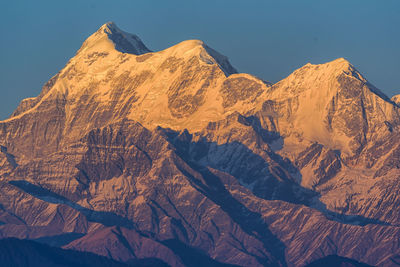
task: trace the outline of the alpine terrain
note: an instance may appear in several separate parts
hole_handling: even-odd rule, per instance
[[[198,40],[188,40],[159,52],[151,52],[137,36],[122,31],[113,23],[107,23],[90,36],[65,67],[45,84],[39,96],[23,100],[9,119],[0,122],[0,237],[32,240],[17,241],[9,239],[15,249],[34,255],[40,251],[37,247],[50,245],[62,257],[72,259],[81,253],[83,262],[99,255],[98,262],[107,257],[115,266],[153,262],[159,266],[304,266],[334,260],[348,259],[343,266],[400,266],[400,96],[389,98],[371,84],[346,60],[342,58],[320,65],[307,64],[274,85],[249,74],[238,73],[227,58]]]

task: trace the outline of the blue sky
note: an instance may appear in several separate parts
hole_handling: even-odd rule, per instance
[[[345,0],[328,1],[322,0],[242,0],[205,0],[201,1],[189,0],[148,0],[144,1],[124,0],[105,1],[101,0],[39,1],[16,0],[8,1],[0,1],[0,91],[0,120],[8,117],[22,99],[38,95],[43,84],[63,67],[69,58],[73,56],[84,40],[99,27],[107,21],[113,21],[123,30],[137,34],[149,48],[156,51],[161,50],[186,39],[200,39],[229,58],[232,64],[241,72],[250,73],[270,82],[278,81],[308,62],[315,63],[323,63],[339,57],[346,57],[372,83],[390,96],[400,93],[400,0]]]

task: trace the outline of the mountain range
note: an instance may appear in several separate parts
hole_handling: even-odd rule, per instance
[[[238,73],[228,59],[199,40],[188,40],[161,51],[153,52],[135,35],[122,31],[112,22],[104,25],[86,40],[73,58],[45,84],[37,97],[24,99],[9,118],[0,122],[0,238],[28,239],[62,249],[100,255],[122,264],[148,258],[172,266],[303,266],[319,260],[349,258],[352,263],[385,266],[400,265],[400,96],[390,98],[370,83],[353,65],[342,58],[320,65],[306,64],[278,83],[270,83],[249,74]]]

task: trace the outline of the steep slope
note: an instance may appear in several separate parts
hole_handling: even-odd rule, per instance
[[[38,97],[25,99],[9,119],[0,123],[0,236],[40,240],[66,248],[91,252],[124,262],[145,258],[158,258],[172,266],[303,266],[315,260],[333,254],[380,266],[391,266],[397,262],[400,215],[396,210],[400,203],[399,166],[400,152],[399,107],[373,86],[347,60],[341,59],[321,65],[308,64],[276,84],[270,85],[251,75],[237,73],[226,58],[198,40],[185,41],[159,52],[150,52],[137,36],[121,31],[114,23],[107,23],[90,36],[66,66],[46,84]]]

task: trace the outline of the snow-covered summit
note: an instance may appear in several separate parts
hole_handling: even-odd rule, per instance
[[[151,52],[140,39],[139,37],[133,34],[122,31],[114,22],[108,22],[100,27],[99,29],[86,40],[79,51],[92,50],[92,49],[103,50],[102,52],[106,52],[110,50],[116,50],[123,53],[127,53],[132,54],[139,55]]]
[[[343,92],[346,91],[350,94],[355,96],[359,95],[361,88],[365,86],[368,92],[376,95],[388,102],[391,100],[386,95],[373,85],[347,60],[343,58],[339,58],[329,62],[321,64],[314,64],[308,63],[302,67],[296,70],[286,78],[275,84],[274,88],[281,88],[278,94],[279,94],[283,97],[289,97],[312,89],[317,91],[324,90],[324,92],[318,92],[327,95],[336,94],[338,90]]]
[[[273,101],[279,109],[274,111],[278,114],[284,114],[285,120],[278,118],[274,124],[279,126],[281,135],[294,137],[292,142],[296,143],[300,139],[323,144],[333,150],[339,150],[350,156],[358,153],[364,146],[368,139],[372,139],[376,132],[385,132],[385,121],[391,122],[397,119],[397,114],[390,99],[367,81],[350,62],[343,58],[340,58],[324,64],[308,64],[298,69],[286,78],[274,85],[269,95],[269,99]]]
[[[99,29],[100,30],[107,31],[107,30],[111,32],[112,31],[121,31],[117,25],[112,21],[110,21],[102,25]]]
[[[138,36],[121,30],[114,22],[108,22],[102,26],[84,42],[78,53],[87,55],[93,53],[110,53],[119,52],[137,55],[141,55],[152,52],[145,45]],[[226,76],[237,73],[236,69],[231,65],[227,57],[214,50],[200,40],[185,40],[173,46],[158,52],[166,57],[174,56],[175,57],[185,59],[190,59],[193,57],[197,57],[203,62],[210,65],[217,64]]]
[[[227,57],[221,54],[215,50],[211,48],[206,44],[203,41],[194,39],[195,40],[186,40],[179,43],[171,47],[166,49],[162,52],[176,57],[189,59],[194,56],[199,58],[203,62],[211,65],[214,64],[218,64],[222,71],[228,76],[232,74],[237,73],[237,71],[230,63]]]
[[[366,82],[366,80],[356,69],[349,61],[343,58],[339,58],[332,61],[326,63],[320,64],[314,64],[308,63],[302,67],[293,72],[289,77],[283,80],[283,81],[287,80],[288,81],[296,80],[304,82],[309,82],[314,83],[317,79],[317,81],[321,80],[328,81],[326,80],[336,79],[341,75],[345,75],[353,77],[362,82]]]

